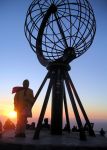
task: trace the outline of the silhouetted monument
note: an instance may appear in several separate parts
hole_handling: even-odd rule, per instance
[[[39,88],[35,97],[35,101],[36,100],[47,80],[49,80],[48,88],[47,89],[43,104],[38,121],[36,129],[34,135],[33,139],[38,139],[41,128],[42,128],[42,124],[45,113],[50,95],[52,90],[52,95],[51,100],[52,98],[51,115],[51,135],[62,135],[63,107],[63,103],[65,110],[66,120],[68,128],[70,129],[70,125],[66,93],[68,93],[77,123],[80,134],[80,139],[86,139],[85,132],[83,128],[83,124],[81,119],[77,105],[78,104],[89,129],[88,131],[90,136],[96,136],[93,130],[89,119],[83,106],[73,83],[68,72],[70,71],[70,62],[77,58],[86,52],[93,42],[96,30],[96,23],[94,14],[92,8],[90,4],[87,0],[81,0],[77,2],[76,0],[70,0],[60,1],[52,0],[54,1],[46,0],[41,0],[43,1],[38,0],[34,0],[31,4],[27,12],[25,22],[25,34],[28,41],[31,47],[36,54],[40,63],[47,68],[48,72]]]

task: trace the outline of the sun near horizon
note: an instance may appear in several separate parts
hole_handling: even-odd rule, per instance
[[[7,117],[9,117],[10,119],[14,119],[18,116],[17,115],[16,111],[11,111],[7,113]]]
[[[5,108],[4,106],[1,110],[1,117],[2,115],[1,122],[3,117],[4,121],[7,117],[8,118],[12,120],[15,121],[17,117],[17,112],[13,110],[10,106],[11,105],[5,106],[4,104]]]

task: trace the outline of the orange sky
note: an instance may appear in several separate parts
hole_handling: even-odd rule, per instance
[[[11,102],[9,98],[8,98],[3,101],[1,101],[0,106],[0,120],[4,122],[7,118],[10,118],[15,124],[16,122],[16,115],[15,117],[13,113],[14,109],[14,105],[13,103],[14,95],[11,95]],[[91,119],[93,123],[94,120],[105,121],[106,121],[107,115],[105,107],[103,110],[99,107],[95,107],[94,105],[90,104],[88,104],[88,107],[85,103],[84,107],[88,116],[91,122]],[[40,114],[41,108],[43,103],[42,98],[41,96],[36,102],[33,107],[32,111],[33,117],[28,119],[29,123],[32,123],[30,122],[35,121],[37,124],[37,120]],[[68,105],[70,120],[75,120],[74,114],[73,112],[71,103],[70,103],[68,99]],[[46,110],[45,117],[48,117],[50,121],[51,113],[51,101],[50,99]],[[65,113],[63,116],[63,117],[65,121]]]

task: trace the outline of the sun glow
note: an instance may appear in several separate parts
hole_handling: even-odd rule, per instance
[[[17,113],[14,111],[12,111],[8,113],[7,116],[12,119],[16,118],[17,117]]]

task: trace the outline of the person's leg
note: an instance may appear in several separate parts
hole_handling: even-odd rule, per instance
[[[26,127],[27,121],[27,117],[23,116],[21,120],[20,131],[21,134],[25,135]]]
[[[18,111],[17,113],[17,118],[16,129],[15,133],[17,136],[20,132],[20,128],[21,120],[21,115]]]
[[[21,114],[19,112],[17,115],[17,119],[16,132],[15,137],[25,137],[25,132],[26,128],[27,118]]]

